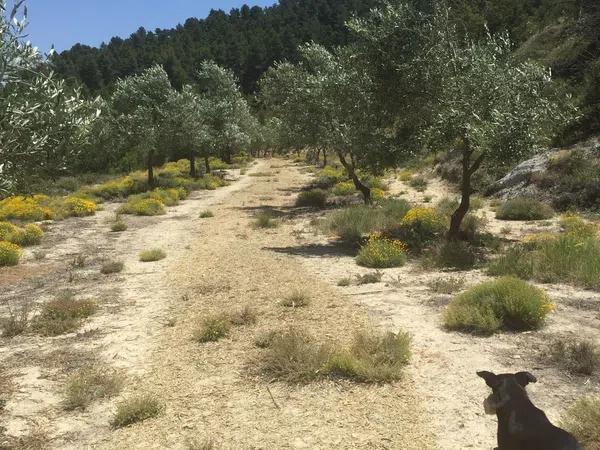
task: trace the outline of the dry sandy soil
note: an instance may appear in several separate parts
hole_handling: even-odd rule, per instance
[[[600,294],[559,285],[543,285],[558,306],[543,331],[481,338],[444,331],[440,324],[440,313],[451,297],[433,293],[427,285],[438,278],[462,277],[467,286],[487,278],[479,271],[448,273],[421,270],[414,262],[400,269],[385,269],[382,283],[360,286],[337,287],[339,279],[369,272],[356,266],[353,257],[332,239],[315,232],[310,220],[326,214],[292,208],[297,192],[310,181],[310,174],[288,161],[275,159],[258,162],[246,175],[233,174],[237,180],[217,191],[196,193],[163,216],[152,218],[126,217],[130,228],[120,235],[108,232],[117,204],[107,204],[96,216],[51,223],[42,245],[17,268],[0,269],[0,317],[26,300],[39,305],[66,288],[81,298],[96,299],[101,309],[76,333],[48,339],[30,333],[10,339],[0,338],[0,407],[0,445],[3,430],[9,437],[39,438],[47,448],[99,448],[103,449],[196,448],[191,443],[211,439],[222,449],[492,449],[495,445],[495,418],[483,414],[482,402],[488,391],[475,370],[510,371],[531,370],[540,381],[528,389],[535,402],[556,420],[565,407],[584,394],[600,392],[600,380],[569,376],[538,357],[552,337],[578,334],[596,338],[600,319]],[[291,326],[303,327],[321,340],[348,341],[355,330],[368,326],[392,330],[405,329],[413,335],[413,358],[402,380],[388,385],[364,385],[335,380],[294,386],[266,379],[255,372],[262,351],[253,344],[257,335]],[[126,376],[125,390],[118,398],[95,403],[84,411],[65,411],[62,404],[65,381],[75,370],[91,365],[113,366]],[[258,324],[234,328],[228,338],[215,343],[199,344],[191,338],[200,321],[208,315],[236,310],[247,305],[258,311]],[[159,398],[166,408],[160,416],[123,429],[114,430],[109,426],[118,400],[146,392]],[[391,189],[415,201],[448,195],[444,185],[434,180],[425,193],[418,193],[396,181]],[[555,221],[540,223],[511,222],[509,238],[518,239],[532,230],[556,227]],[[251,227],[254,213],[269,208],[281,226],[266,230]],[[307,293],[312,300],[308,308],[283,308],[281,300],[296,289]],[[138,252],[154,246],[165,250],[168,258],[156,263],[139,263]],[[99,266],[106,259],[123,260],[126,269],[118,275],[101,276]],[[485,206],[489,229],[496,232],[504,227]],[[209,208],[216,216],[199,220],[199,213]],[[82,268],[73,262],[78,255],[86,255]]]

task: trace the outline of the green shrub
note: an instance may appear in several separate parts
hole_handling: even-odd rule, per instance
[[[157,399],[153,396],[149,395],[138,395],[122,401],[117,406],[117,410],[111,424],[114,428],[120,428],[155,417],[162,413],[164,410],[164,405]]]
[[[435,267],[446,268],[461,270],[468,270],[474,267],[477,259],[473,248],[467,243],[463,241],[451,240],[445,240],[433,248],[431,252],[430,258]]]
[[[0,241],[6,241],[21,246],[30,246],[39,244],[43,238],[44,232],[37,224],[28,224],[23,228],[18,227],[8,222],[0,222]]]
[[[128,199],[127,203],[121,206],[118,211],[119,214],[133,214],[141,216],[153,216],[166,214],[165,206],[161,201],[155,198],[146,198],[137,196],[133,196]]]
[[[10,242],[4,241],[0,241],[0,267],[7,266],[14,266],[18,264],[22,255],[22,249],[17,245]]]
[[[92,368],[88,368],[80,371],[69,378],[65,391],[64,407],[68,410],[78,409],[84,409],[97,399],[104,399],[116,396],[121,390],[123,383],[123,377],[116,372],[111,370]]]
[[[166,258],[166,253],[161,249],[156,248],[152,249],[141,251],[139,255],[139,260],[142,262],[153,262],[161,260]]]
[[[313,189],[309,191],[304,191],[300,193],[296,201],[296,207],[304,207],[325,208],[327,201],[327,193],[320,189]]]
[[[372,268],[386,268],[403,266],[406,262],[406,247],[401,241],[388,239],[383,237],[379,234],[372,234],[367,243],[361,247],[357,256],[356,260],[359,265]]]
[[[358,382],[388,382],[400,379],[403,369],[407,364],[410,358],[410,338],[408,334],[403,332],[395,333],[389,332],[381,334],[370,332],[360,332],[355,335],[353,346],[347,351],[334,351],[330,357],[325,370],[330,376],[347,378]]]
[[[356,188],[353,182],[349,181],[344,181],[336,184],[332,189],[332,194],[338,196],[348,196],[353,194],[356,192]]]
[[[424,247],[440,237],[445,231],[447,227],[447,222],[444,217],[437,213],[433,208],[423,207],[416,207],[409,210],[399,223],[389,229],[388,233],[399,238],[410,247],[410,249],[417,252],[421,251]]]
[[[543,323],[547,314],[552,311],[553,307],[545,293],[541,290],[521,280],[510,277],[505,277],[499,279],[482,283],[471,288],[453,299],[444,313],[444,324],[449,329],[487,335],[492,334],[501,329],[520,330],[527,330],[539,328]]]
[[[209,210],[204,210],[206,211],[202,211],[199,216],[201,218],[210,218],[214,217],[214,213],[213,212]]]
[[[600,398],[594,397],[589,397],[577,401],[562,417],[561,422],[561,426],[568,431],[573,434],[584,447],[589,450],[600,449]]]
[[[328,189],[346,178],[346,174],[344,168],[337,168],[330,166],[326,166],[316,174],[317,178],[315,185],[319,188],[324,189]]]
[[[194,340],[201,343],[212,342],[218,341],[220,339],[225,337],[229,334],[231,323],[230,319],[223,315],[218,315],[205,318],[194,332],[193,337]]]
[[[303,307],[309,305],[311,300],[309,295],[302,291],[296,290],[289,295],[284,298],[281,302],[282,306],[294,308]]]
[[[556,340],[550,347],[550,358],[557,363],[572,373],[587,375],[592,375],[600,369],[600,350],[597,345],[590,341]]]
[[[273,228],[277,227],[278,223],[272,218],[272,213],[269,211],[262,211],[255,215],[255,219],[253,223],[253,228]]]
[[[380,202],[375,206],[363,205],[346,208],[337,211],[327,217],[323,222],[321,226],[323,231],[334,234],[344,241],[351,242],[359,242],[364,235],[377,231],[383,231],[395,227],[403,218],[410,209],[409,203],[404,200],[398,199],[388,199]]]
[[[108,261],[103,264],[100,270],[102,274],[106,275],[111,274],[118,273],[122,271],[124,267],[124,263],[120,261]]]
[[[502,220],[542,220],[551,218],[554,214],[551,208],[537,200],[529,198],[516,198],[507,201],[499,206],[496,212],[496,218]]]
[[[509,275],[518,277],[526,280],[533,278],[534,268],[532,254],[521,245],[517,245],[509,248],[504,254],[490,262],[487,271],[489,275],[496,276],[504,276]]]
[[[347,277],[341,279],[337,282],[337,286],[344,287],[350,286],[351,282],[351,279]]]
[[[121,232],[126,231],[128,227],[126,223],[121,220],[116,220],[111,226],[111,232]]]

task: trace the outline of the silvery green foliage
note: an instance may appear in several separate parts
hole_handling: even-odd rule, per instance
[[[169,129],[170,106],[175,92],[171,86],[167,73],[159,66],[154,66],[137,75],[128,77],[118,81],[110,100],[111,113],[112,117],[111,123],[115,138],[123,150],[133,150],[140,159],[144,160],[149,171],[149,182],[153,182],[151,174],[151,168],[155,163],[156,154],[160,148],[160,140],[162,135],[168,133]]]
[[[396,157],[396,149],[388,140],[384,129],[380,128],[378,122],[378,112],[373,101],[373,84],[371,79],[356,63],[353,48],[345,48],[331,52],[318,44],[308,44],[299,48],[301,57],[299,64],[282,63],[269,70],[261,82],[261,95],[270,112],[283,126],[279,127],[281,144],[294,148],[306,147],[315,149],[319,148],[345,155],[358,167],[377,170],[391,164]]]
[[[198,84],[198,94],[203,112],[203,123],[205,131],[202,136],[203,140],[202,145],[203,151],[211,155],[229,156],[234,152],[245,149],[251,142],[251,131],[257,125],[246,101],[239,90],[236,79],[232,72],[210,61],[205,61],[197,72]]]
[[[92,122],[96,119],[98,112],[95,102],[86,102],[77,90],[70,90],[46,68],[36,49],[21,40],[27,21],[26,8],[21,9],[24,1],[17,1],[10,15],[6,16],[6,1],[0,0],[0,117],[0,189],[4,195],[15,190],[27,190],[32,181],[41,178],[54,178],[70,168],[87,138],[87,133]]]

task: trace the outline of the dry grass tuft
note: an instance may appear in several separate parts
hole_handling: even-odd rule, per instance
[[[575,403],[563,416],[561,422],[561,426],[573,434],[586,449],[591,450],[596,450],[600,449],[600,398],[594,397],[582,399]]]
[[[229,320],[234,326],[252,325],[257,322],[257,312],[250,306],[246,305],[246,306],[236,311],[232,312],[229,316]]]
[[[576,374],[592,375],[600,369],[600,347],[591,341],[556,340],[550,347],[548,356],[555,362],[569,371]]]
[[[97,399],[109,398],[115,396],[120,392],[124,381],[122,376],[113,370],[93,368],[88,368],[80,371],[70,377],[65,390],[64,408],[68,410],[79,409],[84,409]]]
[[[297,290],[296,290],[282,300],[281,305],[287,307],[295,308],[308,306],[311,301],[310,297],[307,293]]]
[[[111,424],[115,428],[120,428],[158,416],[164,411],[164,405],[155,397],[146,393],[145,395],[138,395],[124,400],[117,405],[117,410]]]
[[[79,327],[82,319],[89,317],[97,311],[97,304],[91,300],[76,300],[72,293],[66,292],[43,306],[40,314],[34,320],[32,325],[33,329],[42,335],[47,336],[55,336],[76,331]]]
[[[15,309],[9,305],[8,308],[8,317],[6,318],[0,319],[0,327],[2,330],[2,337],[12,338],[25,332],[28,326],[31,309],[31,302],[22,302],[19,308]]]
[[[166,258],[166,253],[161,249],[156,248],[154,249],[150,249],[140,252],[139,257],[140,262],[153,262],[161,260]]]
[[[105,275],[119,273],[124,269],[124,263],[120,261],[108,261],[103,264],[101,268],[101,273]]]
[[[215,342],[228,335],[231,327],[231,322],[228,316],[222,315],[208,317],[202,320],[199,327],[193,332],[193,339],[198,342],[202,343],[211,342]]]

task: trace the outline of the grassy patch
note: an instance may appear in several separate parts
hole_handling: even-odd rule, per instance
[[[589,397],[578,401],[564,414],[561,420],[561,426],[574,435],[584,447],[591,450],[600,448],[600,398],[594,397]]]
[[[348,242],[359,242],[364,235],[377,231],[382,231],[395,226],[400,222],[409,210],[411,206],[405,200],[397,199],[384,200],[373,206],[363,205],[341,209],[328,216],[321,224],[322,230],[327,233],[331,233]]]
[[[116,428],[120,428],[155,417],[162,413],[164,410],[164,406],[156,397],[149,395],[138,395],[125,400],[121,402],[117,405],[117,410],[110,425]]]
[[[193,339],[198,342],[202,343],[211,342],[215,342],[223,338],[228,336],[231,326],[231,322],[230,318],[224,315],[217,315],[208,317],[202,320],[199,327],[193,332]]]
[[[274,228],[278,226],[278,222],[274,220],[270,211],[262,211],[255,215],[255,218],[252,224],[253,228],[259,229],[260,228],[265,229]]]
[[[97,304],[91,300],[76,300],[72,294],[67,292],[53,300],[44,304],[39,315],[33,321],[32,327],[37,332],[45,336],[55,336],[76,331],[79,327],[82,319],[89,317],[97,311]]]
[[[388,332],[382,334],[362,331],[356,334],[353,344],[349,350],[335,351],[331,355],[326,367],[326,371],[330,376],[347,378],[359,382],[389,382],[397,380],[401,377],[403,369],[410,359],[410,338],[408,334],[403,332],[396,333]]]
[[[600,369],[600,347],[591,341],[556,340],[550,347],[549,352],[550,359],[572,373],[587,375],[592,375]]]
[[[0,267],[7,266],[14,266],[18,264],[22,255],[22,249],[17,245],[10,242],[4,241],[0,241]]]
[[[350,286],[352,280],[348,277],[344,277],[337,282],[337,286],[343,287]]]
[[[311,300],[309,295],[302,291],[296,290],[286,297],[281,301],[281,305],[287,307],[295,308],[308,306]]]
[[[313,189],[309,191],[304,191],[300,193],[297,199],[295,205],[298,207],[302,207],[325,208],[327,201],[327,192],[323,190],[319,189]]]
[[[537,200],[529,198],[515,198],[505,202],[498,207],[496,213],[496,218],[502,220],[522,220],[526,221],[531,220],[543,220],[551,218],[554,214],[551,208],[543,203]]]
[[[353,182],[349,181],[343,181],[335,184],[332,189],[332,194],[338,196],[347,196],[352,195],[356,192],[356,188]]]
[[[97,399],[103,399],[115,396],[120,392],[123,384],[123,377],[116,372],[111,370],[94,368],[89,368],[80,371],[70,377],[67,383],[65,391],[64,406],[66,410],[80,409],[84,409]]]
[[[118,210],[119,214],[132,214],[140,216],[153,216],[166,214],[165,206],[161,200],[153,198],[146,198],[135,196],[133,196],[128,199],[127,203],[121,206]]]
[[[576,232],[567,232],[562,234],[543,236],[539,239],[532,239],[524,245],[518,245],[509,249],[501,256],[489,264],[488,271],[491,275],[513,275],[525,279],[535,279],[542,282],[549,283],[565,282],[591,289],[600,289],[600,239],[596,235],[590,236],[577,234]]]
[[[401,241],[397,240],[388,239],[378,234],[372,234],[366,244],[361,247],[356,258],[356,263],[364,267],[377,268],[387,268],[403,266],[406,262],[406,247]]]
[[[124,269],[124,263],[120,261],[108,261],[103,264],[100,270],[102,274],[106,274],[104,275],[119,273]]]
[[[426,266],[428,263],[435,267],[462,270],[469,270],[475,266],[477,259],[474,249],[469,243],[462,241],[450,241],[444,240],[432,248],[428,254],[425,262]]]
[[[208,210],[205,210],[200,213],[199,218],[210,218],[214,217],[214,213],[212,211]]]
[[[166,258],[166,253],[161,249],[156,248],[154,249],[150,249],[140,252],[139,257],[140,262],[153,262],[161,260]]]
[[[469,332],[475,334],[490,335],[502,329],[518,330],[527,330],[536,329],[542,326],[546,316],[553,308],[546,294],[541,290],[521,280],[510,277],[505,277],[500,279],[482,283],[471,288],[453,299],[444,313],[444,324],[448,329]]]
[[[270,378],[290,382],[308,382],[327,377],[338,378],[345,378],[360,382],[386,382],[398,379],[401,375],[402,368],[407,364],[410,354],[409,348],[410,340],[406,333],[389,333],[381,334],[370,332],[360,332],[356,334],[352,346],[347,349],[317,342],[312,336],[299,329],[291,329],[273,334],[261,361],[261,371]]]

